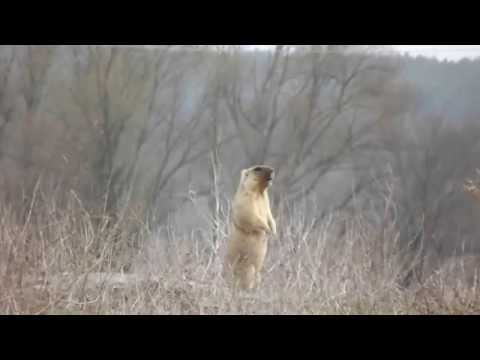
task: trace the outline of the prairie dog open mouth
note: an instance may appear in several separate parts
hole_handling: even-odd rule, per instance
[[[272,185],[274,178],[274,176],[272,175],[268,176],[267,175],[266,179],[265,179],[268,186]]]

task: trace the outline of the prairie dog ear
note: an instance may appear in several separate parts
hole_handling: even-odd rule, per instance
[[[240,184],[242,187],[247,176],[248,170],[245,169],[241,171],[240,182]]]
[[[245,169],[241,171],[241,182],[243,182],[247,176],[247,174],[248,170]]]

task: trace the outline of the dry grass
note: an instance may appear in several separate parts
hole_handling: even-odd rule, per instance
[[[272,240],[263,275],[263,285],[254,292],[234,295],[221,276],[223,242],[216,248],[204,233],[178,234],[171,228],[155,229],[148,224],[142,224],[132,233],[129,219],[122,216],[113,224],[104,217],[87,212],[73,195],[65,209],[58,209],[54,201],[36,201],[20,219],[12,209],[5,206],[0,209],[0,313],[5,314],[465,314],[480,313],[480,303],[476,287],[458,277],[453,283],[447,281],[455,267],[437,273],[422,285],[406,289],[398,286],[399,280],[408,269],[406,258],[399,249],[395,224],[374,225],[360,217],[332,216],[318,224],[315,219],[307,220],[302,210],[292,211],[288,220],[282,220],[277,239]],[[338,230],[341,224],[343,229],[341,237]]]

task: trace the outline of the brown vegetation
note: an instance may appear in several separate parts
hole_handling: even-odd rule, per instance
[[[387,218],[380,228],[360,215],[354,217],[338,214],[315,224],[306,220],[303,209],[297,209],[279,229],[282,236],[271,245],[270,256],[266,259],[263,286],[252,293],[235,294],[221,276],[222,256],[214,251],[207,240],[193,234],[189,237],[175,235],[175,229],[154,230],[149,224],[143,224],[135,235],[141,239],[141,246],[136,248],[131,245],[131,234],[125,225],[127,219],[121,219],[111,227],[107,227],[105,221],[96,221],[73,196],[68,202],[68,211],[59,211],[54,202],[36,201],[26,223],[15,217],[10,208],[2,207],[0,217],[2,232],[0,249],[2,269],[0,281],[1,293],[0,312],[4,314],[467,314],[480,312],[480,304],[477,300],[478,282],[471,283],[462,276],[464,267],[449,267],[433,273],[424,284],[408,288],[400,286],[399,282],[409,270],[410,262],[398,242],[399,233]],[[129,273],[123,273],[121,267],[132,259],[136,260]],[[229,219],[223,219],[221,228],[225,228]],[[343,227],[343,236],[339,237],[338,228]],[[222,239],[220,247],[225,249],[226,243]]]

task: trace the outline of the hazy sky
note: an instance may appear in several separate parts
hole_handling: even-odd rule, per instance
[[[396,50],[402,53],[408,53],[413,56],[419,55],[438,58],[442,60],[445,59],[456,61],[465,58],[471,58],[480,57],[480,45],[390,45]],[[271,45],[252,45],[253,47],[266,48],[273,46]]]
[[[403,53],[407,52],[413,55],[420,55],[432,57],[436,57],[440,59],[457,60],[464,58],[474,58],[480,56],[480,45],[392,45],[395,49]]]
[[[442,60],[445,59],[456,61],[465,58],[473,58],[480,57],[480,45],[388,45],[401,53],[408,53],[413,56],[420,55],[430,57],[435,57]],[[265,49],[273,47],[275,45],[249,45],[248,48],[261,48]],[[148,47],[154,47],[157,45],[141,45]]]

